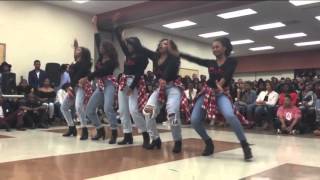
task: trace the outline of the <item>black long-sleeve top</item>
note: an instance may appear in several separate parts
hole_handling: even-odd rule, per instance
[[[215,60],[205,59],[203,59],[186,54],[182,53],[180,53],[180,57],[186,59],[186,60],[208,68],[209,78],[207,82],[207,85],[212,88],[216,88],[216,81],[220,81],[220,79],[224,78],[225,82],[224,87],[229,87],[234,73],[237,65],[237,60],[234,58],[227,58],[226,62],[220,66],[219,66]]]
[[[126,58],[124,65],[124,72],[122,72],[126,75],[134,75],[134,79],[131,85],[130,86],[131,89],[133,89],[137,86],[138,82],[143,74],[148,64],[148,57],[145,53],[141,52],[137,52],[133,55],[130,53],[126,45],[123,41],[121,37],[121,35],[119,31],[116,31],[116,36],[118,40],[124,54],[125,54]]]
[[[108,60],[104,62],[102,62],[103,55],[99,52],[98,54],[98,58],[97,63],[96,63],[94,72],[88,74],[88,78],[90,81],[94,79],[94,78],[98,78],[103,77],[108,75],[112,75],[114,71],[117,67],[117,65],[116,60]],[[97,32],[95,35],[95,43],[97,48],[99,48],[101,41],[100,35]]]
[[[92,64],[92,63],[88,61],[79,61],[74,64],[70,65],[70,72],[71,83],[72,87],[75,87],[78,83],[78,82],[81,78],[86,77],[89,73],[90,75],[90,71]]]
[[[180,57],[175,56],[169,53],[168,54],[166,59],[163,63],[159,65],[158,62],[160,57],[159,53],[157,53],[146,48],[144,48],[145,52],[149,58],[153,61],[154,65],[154,69],[153,70],[155,74],[157,79],[163,79],[167,81],[165,82],[175,81],[178,77],[180,65]]]

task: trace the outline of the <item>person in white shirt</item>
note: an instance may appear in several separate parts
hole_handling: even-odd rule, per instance
[[[248,106],[247,112],[248,120],[256,124],[263,124],[263,129],[268,129],[269,125],[269,123],[275,116],[275,112],[276,106],[279,96],[279,94],[274,91],[273,88],[271,81],[266,81],[266,91],[261,91],[258,96],[256,100],[256,103]]]
[[[189,101],[189,103],[193,101],[197,94],[197,89],[195,89],[193,84],[192,82],[188,82],[188,88],[189,89],[185,90],[185,94],[186,96]]]

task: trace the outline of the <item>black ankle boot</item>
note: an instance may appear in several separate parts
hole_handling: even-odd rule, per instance
[[[122,141],[118,142],[118,146],[119,145],[133,144],[133,138],[132,133],[125,133],[124,135],[124,139]]]
[[[101,137],[104,141],[105,139],[105,137],[106,135],[104,127],[100,127],[102,128],[97,129],[97,133],[93,138],[92,136],[92,140],[99,140]]]
[[[87,140],[88,138],[88,131],[87,127],[83,127],[82,129],[82,133],[80,139],[81,140]]]
[[[244,153],[244,158],[246,161],[250,161],[253,157],[250,146],[247,142],[248,141],[241,141],[241,145]]]
[[[180,153],[181,151],[182,145],[182,141],[181,140],[179,141],[175,141],[174,147],[172,151],[174,153]]]
[[[208,156],[213,154],[214,152],[214,145],[211,139],[207,139],[206,141],[205,139],[205,144],[206,144],[205,148],[202,154],[202,156]]]
[[[68,131],[64,134],[63,135],[64,137],[68,137],[71,136],[71,135],[76,137],[77,135],[77,130],[75,126],[69,126],[69,127]]]
[[[7,132],[8,132],[12,131],[10,130],[10,126],[6,123],[5,122],[4,126]]]
[[[142,144],[143,148],[147,148],[150,144],[150,138],[148,133],[147,132],[143,132],[142,134],[143,138],[143,146]]]
[[[146,147],[146,149],[147,149],[151,150],[155,148],[160,149],[161,147],[161,139],[160,138],[156,138],[158,139],[152,140],[151,144]]]
[[[110,137],[109,144],[115,144],[116,143],[117,135],[117,129],[113,130],[112,129],[111,139]]]

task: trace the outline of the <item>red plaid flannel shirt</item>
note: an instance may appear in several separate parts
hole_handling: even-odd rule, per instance
[[[90,98],[93,93],[92,85],[91,85],[90,81],[86,81],[84,85],[80,88],[83,88],[84,92],[84,102],[83,102],[85,106],[87,104]],[[67,91],[67,98],[72,99],[76,98],[75,97],[73,89],[69,88]]]
[[[200,93],[199,93],[197,97],[204,95],[204,104],[203,102],[202,107],[205,111],[206,110],[208,118],[211,119],[215,117],[220,115],[217,109],[216,104],[215,93],[214,89],[213,89],[206,84],[205,85]],[[241,123],[241,124],[248,125],[249,123],[249,121],[238,111],[234,105],[233,104],[233,109],[235,114],[238,118]],[[228,89],[225,89],[224,92],[224,93],[230,100],[232,104],[232,99],[230,94],[228,93]],[[196,97],[195,99],[197,99]]]
[[[190,116],[191,118],[190,112],[190,108],[189,103],[187,97],[184,92],[184,88],[182,83],[180,79],[176,79],[174,83],[175,86],[178,87],[181,93],[180,107],[180,111],[185,114],[185,119],[186,123],[190,122]],[[166,100],[166,93],[165,89],[166,87],[160,84],[159,88],[158,101],[163,104]]]
[[[146,104],[148,100],[149,95],[148,94],[146,89],[146,85],[145,81],[144,76],[141,76],[137,86],[138,90],[138,107],[140,112],[142,112],[144,107]],[[126,86],[127,82],[127,78],[129,77],[123,74],[120,79],[119,86],[119,90],[122,91],[123,91]]]

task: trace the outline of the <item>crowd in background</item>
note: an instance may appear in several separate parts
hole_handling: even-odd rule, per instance
[[[312,132],[317,135],[320,135],[320,81],[319,76],[311,75],[296,77],[295,79],[285,78],[280,79],[273,77],[269,80],[260,79],[255,81],[232,80],[231,86],[228,91],[238,111],[247,119],[246,128],[256,128],[264,130],[273,130],[277,133],[297,134],[310,133]],[[52,125],[57,121],[64,122],[63,117],[60,111],[60,106],[67,95],[67,90],[70,86],[70,80],[69,71],[72,71],[67,64],[61,65],[60,72],[60,83],[53,86],[45,71],[41,69],[41,63],[37,59],[34,63],[34,70],[30,71],[28,75],[28,80],[22,77],[18,85],[8,92],[1,92],[5,94],[23,95],[23,98],[6,98],[0,97],[0,125],[9,131],[11,127],[21,131],[27,128],[47,128]],[[195,98],[202,89],[207,79],[206,75],[194,75],[181,77],[191,109]],[[147,93],[151,94],[158,86],[158,82],[153,72],[149,71],[145,75]],[[1,77],[5,77],[5,74],[11,73],[11,65],[4,61],[0,67]],[[216,117],[213,122],[220,127],[226,125],[221,117]],[[157,121],[161,122],[165,121],[166,116],[164,111],[158,116]],[[74,115],[75,120],[77,115]]]

